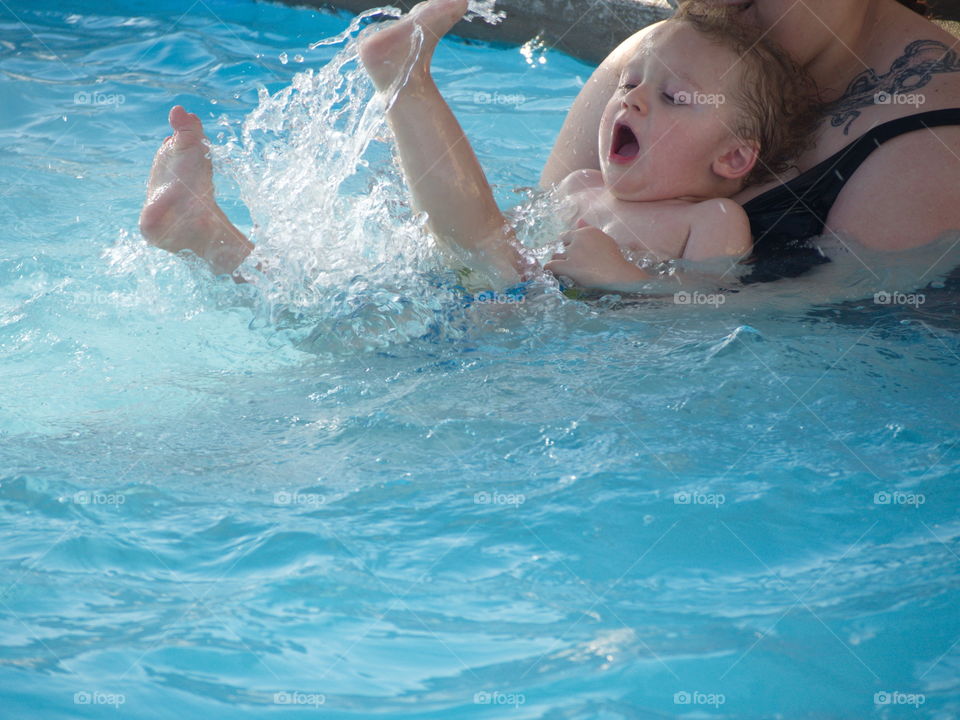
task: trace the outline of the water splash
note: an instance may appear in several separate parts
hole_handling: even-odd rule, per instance
[[[426,334],[437,334],[443,307],[460,303],[455,291],[438,279],[452,276],[440,263],[431,237],[425,232],[423,219],[410,211],[405,181],[394,158],[384,115],[393,97],[378,93],[359,64],[357,33],[369,18],[400,11],[388,8],[360,14],[342,34],[312,47],[339,41],[347,43],[324,67],[297,73],[290,86],[272,94],[261,88],[258,105],[237,128],[224,121],[228,141],[210,149],[217,169],[235,181],[255,223],[251,237],[257,248],[241,270],[259,290],[264,301],[259,320],[282,328],[301,327],[306,342],[331,346],[331,334],[346,340],[348,345],[367,349]]]
[[[506,12],[495,10],[496,0],[470,0],[466,17],[467,22],[478,18],[492,25],[498,25],[506,16]]]
[[[339,45],[351,39],[359,28],[363,27],[371,18],[380,18],[385,19],[401,17],[404,13],[400,8],[393,6],[383,6],[364,11],[358,14],[344,31],[329,38],[324,38],[309,45],[310,51],[322,46]],[[495,11],[496,0],[470,0],[465,18],[466,21],[471,22],[476,19],[480,19],[492,25],[499,24],[506,16],[505,11]]]
[[[399,9],[385,6],[358,15],[344,32],[309,46],[344,45],[324,67],[296,73],[290,86],[272,94],[261,88],[258,105],[238,126],[221,120],[226,143],[210,148],[216,168],[235,182],[255,224],[251,237],[257,247],[241,270],[261,295],[255,324],[295,335],[294,340],[315,350],[351,348],[365,350],[388,347],[419,337],[460,337],[464,331],[462,294],[455,288],[455,276],[443,262],[443,255],[425,228],[425,217],[412,214],[407,189],[384,117],[401,83],[386,93],[377,93],[359,62],[358,33],[373,19],[399,17]],[[515,212],[518,232],[528,247],[535,248],[542,261],[555,249],[559,231],[543,219],[556,216],[554,196],[531,193]],[[493,11],[493,2],[471,2],[470,13],[491,23],[503,16]],[[410,59],[419,51],[421,37],[415,36]]]
[[[359,29],[364,26],[369,19],[383,16],[386,18],[398,18],[403,15],[403,10],[394,6],[385,6],[377,8],[373,8],[358,14],[344,31],[336,35],[315,42],[309,45],[310,51],[322,46],[339,45],[352,40]]]

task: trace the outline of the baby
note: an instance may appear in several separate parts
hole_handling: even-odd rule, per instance
[[[750,30],[691,0],[670,20],[651,29],[637,53],[624,66],[620,81],[604,112],[598,136],[602,170],[577,170],[559,188],[576,210],[575,228],[564,236],[565,251],[554,256],[545,269],[587,288],[631,292],[649,276],[624,256],[624,251],[649,253],[659,259],[739,258],[751,250],[749,225],[741,206],[728,198],[748,184],[762,181],[787,169],[809,139],[816,119],[805,76],[778,50],[763,41],[758,31]],[[480,164],[430,74],[431,58],[439,40],[466,12],[468,0],[428,0],[397,21],[361,39],[360,57],[378,89],[397,93],[387,113],[416,209],[427,213],[430,232],[466,257],[467,265],[501,288],[538,273],[537,263],[524,251],[497,205]],[[169,115],[174,134],[166,140],[155,157],[139,226],[149,242],[173,252],[190,249],[219,273],[233,272],[254,247],[215,202],[210,163],[199,118],[176,105]]]
[[[637,53],[624,65],[619,86],[606,105],[599,131],[601,170],[578,170],[566,178],[558,189],[576,207],[576,229],[564,236],[565,252],[554,255],[545,268],[584,287],[625,292],[635,289],[650,276],[624,257],[623,250],[645,252],[659,259],[680,258],[702,260],[725,256],[739,258],[751,251],[752,241],[746,213],[730,197],[746,186],[784,171],[810,138],[816,118],[807,81],[782,51],[763,41],[758,32],[736,24],[699,3],[689,2],[672,18],[651,31]],[[407,16],[361,40],[360,57],[378,89],[397,93],[387,115],[396,138],[400,159],[417,209],[427,213],[429,230],[439,239],[465,252],[471,269],[483,271],[495,285],[509,285],[532,274],[537,267],[520,246],[494,200],[489,184],[457,121],[430,75],[430,61],[438,41],[466,12],[468,0],[430,0],[415,7]]]

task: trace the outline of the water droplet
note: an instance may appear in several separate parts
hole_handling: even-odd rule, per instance
[[[286,65],[288,62],[288,56],[286,52],[282,52],[279,56],[279,61],[280,59],[281,64]]]
[[[303,55],[302,54],[298,54],[294,56],[294,61],[297,63],[303,63],[305,59]]]

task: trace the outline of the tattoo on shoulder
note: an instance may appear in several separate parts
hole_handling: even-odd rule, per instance
[[[844,135],[849,134],[851,125],[861,114],[861,109],[891,101],[893,96],[914,93],[927,85],[935,74],[960,72],[960,56],[954,49],[939,41],[931,40],[918,40],[908,44],[902,56],[893,62],[889,71],[881,76],[871,68],[861,73],[850,83],[842,97],[826,106],[826,114],[831,116],[831,126],[836,127],[844,126]]]

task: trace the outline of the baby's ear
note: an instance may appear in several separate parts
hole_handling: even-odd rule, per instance
[[[714,160],[712,168],[715,173],[723,178],[735,180],[744,178],[752,171],[759,157],[759,144],[754,141],[746,141],[736,140],[727,147],[725,152]]]

